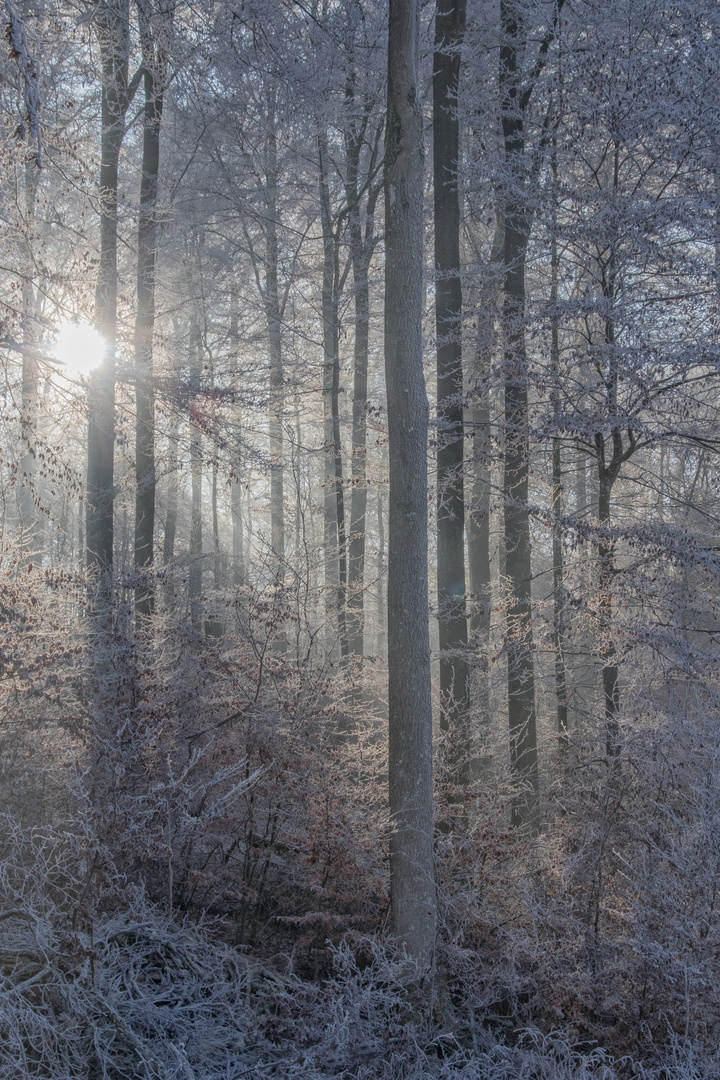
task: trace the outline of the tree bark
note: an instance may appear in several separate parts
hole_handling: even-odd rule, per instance
[[[490,722],[490,689],[489,668],[491,593],[492,582],[490,550],[490,509],[492,446],[490,423],[490,380],[495,341],[495,322],[498,312],[498,300],[502,276],[497,268],[502,264],[504,249],[504,226],[501,212],[497,214],[489,264],[478,299],[476,357],[470,373],[470,392],[472,403],[469,413],[472,433],[472,465],[469,510],[466,516],[467,528],[469,581],[474,610],[470,620],[470,631],[478,669],[473,693],[481,724],[487,729]]]
[[[283,431],[284,409],[284,376],[281,329],[282,321],[278,279],[279,255],[278,232],[278,169],[276,123],[273,98],[270,109],[265,170],[265,196],[267,215],[265,227],[265,293],[264,297],[270,356],[270,415],[269,428],[271,483],[270,505],[271,521],[271,547],[278,577],[283,577],[285,556],[284,487],[284,445]]]
[[[507,192],[505,206],[503,313],[504,347],[505,440],[503,489],[504,501],[504,536],[508,590],[506,625],[508,676],[508,704],[511,764],[519,788],[511,810],[514,825],[536,828],[539,794],[532,625],[530,520],[528,507],[529,455],[528,381],[525,336],[525,263],[532,219],[522,192],[526,183],[524,114],[520,94],[520,74],[518,70],[519,29],[513,0],[501,0],[502,45],[500,51],[500,81]]]
[[[562,532],[560,521],[563,514],[562,443],[558,432],[552,438],[552,460],[551,505],[553,517],[552,539],[553,551],[553,645],[555,656],[555,685],[558,744],[562,760],[567,761],[569,749],[567,676],[565,660],[565,592]],[[557,239],[557,225],[554,212],[552,225],[551,252],[551,402],[556,425],[560,425],[561,407],[559,391],[560,383],[560,360],[558,314],[558,289],[559,257]],[[557,166],[555,148],[553,144],[552,171],[555,190],[557,187]]]
[[[23,272],[21,325],[22,337],[22,395],[21,428],[24,450],[20,463],[20,495],[21,545],[23,561],[26,565],[42,555],[42,532],[37,511],[35,483],[36,473],[36,440],[39,404],[39,377],[37,351],[37,298],[34,277],[34,262],[33,239],[35,205],[40,173],[34,159],[25,163],[25,219],[23,225],[24,234],[22,243],[24,267]]]
[[[456,781],[467,782],[469,749],[468,717],[469,711],[465,561],[465,510],[463,467],[464,447],[462,347],[462,285],[460,273],[460,199],[458,176],[460,150],[457,99],[460,71],[460,51],[465,29],[465,0],[437,0],[433,82],[434,220],[437,359],[437,583],[440,661],[440,726],[450,736],[449,761]]]
[[[326,164],[327,151],[323,136],[318,138],[320,200],[323,250],[322,299],[324,375],[323,382],[325,460],[325,537],[326,585],[330,597],[334,596],[333,606],[338,629],[342,657],[349,655],[346,616],[347,555],[342,456],[339,407],[340,356],[339,351],[339,257],[337,238],[332,221]]]
[[[95,601],[90,605],[93,614],[109,617],[113,561],[115,353],[117,325],[117,228],[119,156],[125,129],[125,116],[137,84],[128,85],[129,35],[129,0],[110,0],[97,8],[95,22],[100,46],[102,82],[101,120],[102,125],[99,188],[100,216],[100,263],[95,298],[95,323],[105,342],[103,361],[90,373],[88,394],[88,445],[86,533],[87,566],[95,575]]]
[[[347,612],[349,647],[351,654],[361,656],[364,651],[364,585],[366,516],[367,510],[367,402],[370,302],[369,267],[376,240],[374,233],[374,214],[380,186],[371,186],[363,213],[359,201],[359,160],[362,143],[355,133],[347,142],[347,165],[346,198],[350,207],[349,226],[353,275],[355,317],[352,437],[350,531],[348,545],[348,569]],[[374,155],[369,170],[374,167]]]
[[[236,443],[238,448],[234,464],[234,474],[231,480],[231,506],[233,561],[233,583],[236,587],[245,583],[245,572],[244,529],[242,511],[242,490],[240,478],[241,469],[240,465],[241,427],[240,408],[237,402],[235,408],[236,415],[235,420]],[[237,294],[233,291],[230,302],[230,345],[233,361],[237,365],[239,360],[238,301]],[[237,371],[234,380],[235,391],[239,394],[239,374]]]
[[[202,549],[203,545],[202,526],[202,433],[200,427],[193,422],[191,409],[191,430],[190,453],[191,481],[191,512],[189,554],[188,596],[192,626],[196,633],[201,633],[201,602],[203,571]],[[197,357],[191,373],[191,391],[198,392],[202,369],[202,347],[198,330]]]
[[[392,930],[412,958],[422,967],[432,962],[435,939],[436,905],[433,863],[432,719],[428,611],[427,538],[427,454],[428,404],[423,373],[422,338],[423,290],[423,129],[418,77],[419,47],[418,0],[390,0],[385,177],[386,270],[385,287],[385,368],[388,408],[390,476],[388,606],[389,732],[389,788],[392,831],[390,845]]]
[[[153,566],[156,486],[153,366],[153,339],[155,316],[155,281],[157,238],[157,200],[160,154],[160,134],[174,1],[162,13],[162,20],[153,24],[151,7],[147,0],[137,0],[142,55],[145,99],[143,122],[143,146],[138,233],[137,303],[135,329],[136,402],[135,466],[136,476],[134,566],[139,579],[135,591],[135,612],[139,621],[153,613],[155,605],[154,587],[150,578]]]

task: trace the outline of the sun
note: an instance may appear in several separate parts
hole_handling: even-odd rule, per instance
[[[84,323],[62,322],[58,328],[53,351],[55,357],[68,374],[87,374],[102,362],[106,351],[106,344],[102,336],[92,325]]]

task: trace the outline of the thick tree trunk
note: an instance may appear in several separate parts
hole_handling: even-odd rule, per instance
[[[503,316],[504,342],[505,443],[504,452],[504,538],[508,589],[507,616],[508,705],[511,763],[519,789],[513,805],[512,818],[514,825],[537,827],[539,793],[532,627],[530,518],[528,508],[529,456],[528,382],[525,337],[525,264],[531,224],[530,213],[521,194],[525,179],[525,146],[524,117],[519,98],[518,46],[519,31],[512,0],[501,0],[502,42],[500,53],[500,84],[503,102],[502,121],[508,191],[505,204]]]
[[[143,148],[138,233],[137,307],[135,327],[136,405],[135,469],[136,477],[134,564],[139,579],[135,592],[136,617],[141,620],[151,614],[155,605],[154,587],[150,578],[153,564],[156,484],[153,366],[153,339],[155,315],[155,277],[157,238],[157,199],[160,153],[160,132],[168,58],[170,28],[174,4],[163,15],[170,25],[153,27],[150,5],[144,0],[137,0],[143,63],[144,92]]]
[[[469,701],[465,565],[465,515],[463,466],[464,448],[462,348],[462,290],[460,272],[460,201],[457,170],[459,163],[459,127],[456,110],[460,70],[460,51],[465,29],[465,0],[437,0],[433,85],[434,200],[437,362],[437,580],[440,662],[440,725],[450,735],[449,760],[455,771],[454,780],[468,782],[467,764],[470,751],[468,725]]]
[[[428,405],[423,372],[422,337],[423,291],[423,144],[422,111],[418,81],[419,37],[418,0],[390,0],[387,116],[385,152],[386,269],[385,292],[385,367],[388,408],[390,479],[388,601],[389,738],[389,795],[393,828],[390,845],[392,929],[414,960],[424,967],[432,961],[435,941],[436,902],[433,865],[432,719],[428,611],[427,536],[427,453]]]

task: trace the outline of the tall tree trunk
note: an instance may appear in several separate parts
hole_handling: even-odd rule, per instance
[[[270,505],[271,527],[271,545],[277,576],[283,577],[285,553],[284,492],[284,434],[283,430],[284,412],[284,375],[281,332],[282,318],[278,279],[279,257],[278,230],[278,169],[276,123],[273,98],[270,106],[265,171],[265,196],[267,215],[265,227],[265,293],[264,297],[270,356],[270,416],[269,425],[271,484]]]
[[[22,405],[21,412],[22,438],[24,450],[20,463],[21,488],[20,493],[21,544],[23,560],[26,564],[41,556],[42,532],[37,511],[35,486],[36,470],[36,441],[39,399],[39,377],[37,351],[37,299],[34,278],[34,260],[33,241],[35,205],[40,173],[34,159],[25,163],[25,219],[23,225],[23,275],[21,329],[22,335]]]
[[[518,69],[519,29],[515,13],[515,0],[501,0],[502,37],[499,78],[502,98],[502,118],[507,190],[505,211],[503,313],[504,351],[505,436],[503,489],[504,501],[504,537],[508,588],[507,623],[508,703],[511,765],[520,789],[513,803],[512,818],[514,825],[537,827],[539,792],[532,629],[530,521],[528,508],[529,458],[528,382],[525,337],[525,264],[531,224],[530,212],[522,193],[526,182],[524,114],[520,98],[520,73]]]
[[[351,475],[352,479],[348,568],[348,626],[350,650],[356,657],[364,653],[364,578],[367,499],[367,396],[369,341],[369,284],[367,263],[363,257],[353,260],[355,297],[355,321]]]
[[[378,555],[377,560],[378,567],[377,576],[377,613],[378,635],[378,651],[382,657],[386,659],[387,647],[387,628],[385,602],[386,581],[385,576],[385,518],[382,494],[383,490],[382,485],[378,485],[377,490]]]
[[[363,231],[359,210],[351,215],[350,227],[352,250],[355,315],[353,403],[352,420],[352,484],[348,568],[348,610],[350,651],[359,657],[364,651],[364,583],[366,518],[367,508],[367,401],[370,303],[369,264],[374,244],[374,210],[376,193],[371,193],[365,212],[366,225]]]
[[[502,275],[499,270],[504,254],[504,227],[502,214],[498,210],[489,261],[478,298],[476,355],[470,372],[469,387],[472,403],[469,413],[472,433],[472,466],[469,511],[466,516],[467,526],[469,583],[475,609],[470,620],[470,629],[474,650],[479,656],[475,698],[481,722],[487,728],[490,722],[490,690],[489,667],[491,598],[490,509],[492,450],[490,419],[490,382],[495,340],[495,322],[498,315],[498,301]]]
[[[302,435],[300,413],[300,397],[296,389],[294,405],[295,417],[295,443],[294,466],[295,494],[294,543],[294,553],[296,566],[300,569],[304,537],[303,504],[302,465],[301,449],[302,445]]]
[[[242,507],[241,465],[240,461],[241,431],[240,405],[236,402],[235,407],[235,420],[234,425],[236,434],[237,452],[231,482],[231,503],[233,566],[233,583],[236,587],[242,585],[245,580],[244,528],[243,524]],[[235,392],[239,394],[239,355],[238,304],[237,294],[233,291],[230,302],[230,343],[231,355],[236,366],[236,374],[234,378]]]
[[[437,574],[440,668],[440,728],[451,735],[449,760],[457,769],[460,762],[467,764],[470,749],[468,726],[469,700],[465,565],[465,516],[463,466],[464,448],[462,348],[462,288],[460,270],[459,124],[456,113],[460,71],[460,51],[465,29],[465,0],[436,0],[433,90],[434,199],[437,362]],[[460,765],[455,779],[467,782],[470,773]]]
[[[88,394],[88,444],[86,538],[88,567],[96,575],[96,595],[91,610],[97,615],[108,618],[113,564],[113,549],[115,357],[117,322],[117,227],[119,154],[124,134],[124,120],[134,89],[128,86],[129,32],[129,0],[109,0],[96,9],[95,22],[100,46],[102,82],[101,120],[102,126],[99,189],[100,215],[100,258],[95,300],[95,322],[106,343],[103,361],[90,373]]]
[[[155,280],[157,237],[157,199],[160,153],[160,132],[174,2],[162,11],[163,21],[153,23],[151,6],[148,0],[137,0],[143,67],[144,89],[143,146],[138,233],[137,303],[135,329],[136,402],[135,468],[136,476],[134,566],[139,579],[135,592],[136,617],[141,620],[151,614],[155,605],[154,587],[150,579],[153,562],[156,481],[153,367],[153,339],[155,315]]]
[[[587,483],[587,452],[583,449],[577,450],[576,479],[575,489],[576,495],[576,516],[579,518],[586,516],[588,508]]]
[[[612,456],[608,459],[606,442],[602,432],[596,433],[595,438],[598,472],[598,507],[597,514],[600,536],[598,543],[599,610],[598,615],[598,630],[601,650],[605,724],[606,755],[610,763],[619,753],[619,723],[620,703],[618,663],[612,628],[612,582],[614,574],[615,543],[610,535],[612,490],[623,464],[634,453],[636,438],[630,426],[627,430],[628,443],[626,447],[618,409],[618,392],[619,368],[616,344],[615,311],[617,276],[616,237],[610,240],[607,261],[601,263],[601,276],[604,330],[606,406],[611,433]],[[616,141],[613,159],[613,189],[616,194],[619,187],[620,147]]]
[[[222,584],[222,574],[218,507],[218,463],[214,459],[212,469],[211,506],[213,538],[213,586],[216,591],[220,589]]]
[[[191,409],[191,430],[190,453],[191,481],[191,511],[189,557],[188,596],[192,626],[196,633],[201,633],[201,604],[203,569],[202,551],[203,547],[202,524],[202,433],[200,427],[192,421]],[[197,356],[191,375],[191,385],[197,393],[202,369],[202,348],[198,331]]]
[[[348,585],[347,596],[349,649],[354,656],[361,656],[364,651],[364,589],[366,516],[367,512],[367,403],[370,303],[369,268],[375,245],[374,218],[377,200],[382,187],[372,179],[380,131],[370,157],[367,174],[369,185],[364,209],[361,203],[360,180],[360,159],[368,115],[366,111],[361,124],[352,127],[346,138],[346,202],[349,209],[349,228],[353,278],[355,323],[353,392],[350,527],[348,541]],[[352,102],[353,90],[351,82],[345,96]]]
[[[325,473],[325,540],[329,595],[335,594],[334,604],[342,657],[349,655],[345,605],[347,574],[347,556],[342,458],[339,407],[339,385],[340,377],[338,288],[339,276],[337,240],[332,222],[329,190],[325,164],[326,154],[325,141],[321,136],[318,140],[320,197],[323,244],[322,308],[324,369],[323,390],[324,401]]]
[[[179,417],[174,413],[168,435],[167,466],[167,477],[166,514],[164,527],[163,550],[163,566],[167,566],[174,559],[174,549],[177,525],[178,507],[178,437]]]
[[[607,756],[610,761],[619,754],[619,722],[620,702],[617,654],[612,631],[612,581],[614,573],[614,542],[608,533],[611,523],[611,500],[614,483],[628,454],[624,446],[623,432],[618,422],[617,388],[619,375],[616,348],[614,313],[616,278],[616,262],[612,245],[607,267],[602,267],[602,287],[605,316],[604,342],[607,356],[605,368],[606,404],[611,427],[612,457],[607,461],[605,440],[602,434],[596,434],[596,446],[598,466],[598,522],[601,532],[598,544],[599,608],[598,626],[601,645],[606,747]],[[618,187],[619,149],[615,150],[614,187]],[[631,444],[628,450],[632,450],[633,435],[629,430]]]
[[[561,757],[567,759],[569,749],[567,676],[565,660],[565,593],[563,547],[560,520],[563,514],[562,447],[560,436],[557,432],[552,439],[552,460],[551,505],[553,517],[552,543],[553,550],[553,645],[555,656],[555,682],[558,740]],[[560,361],[558,315],[558,287],[559,257],[557,239],[557,223],[553,213],[551,251],[551,289],[550,296],[551,310],[551,403],[556,425],[560,425],[561,409],[559,392],[560,380]],[[552,172],[555,191],[557,190],[557,167],[555,145],[553,145]]]
[[[389,790],[392,825],[390,852],[392,930],[414,960],[424,967],[432,961],[435,942],[436,901],[433,867],[432,715],[428,615],[427,532],[427,456],[428,404],[423,373],[422,326],[423,304],[423,133],[421,100],[418,81],[419,47],[418,0],[390,0],[385,176],[386,269],[385,286],[385,368],[388,410],[390,477],[388,609],[389,732]]]
[[[599,611],[598,626],[601,643],[603,696],[604,702],[606,754],[610,761],[619,754],[619,715],[620,709],[619,676],[616,648],[612,636],[612,604],[611,593],[614,568],[614,544],[610,538],[601,538],[598,544],[599,586]],[[612,472],[601,463],[599,481],[598,523],[601,529],[609,529],[611,520],[611,497],[614,480]]]
[[[237,587],[244,583],[246,574],[245,567],[244,532],[242,506],[242,489],[239,480],[233,479],[231,486],[231,501],[233,558],[233,584]]]

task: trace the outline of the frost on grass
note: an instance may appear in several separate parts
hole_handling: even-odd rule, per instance
[[[132,1080],[229,1080],[246,1076],[315,1079],[340,1077],[364,1080],[434,1076],[451,1080],[617,1080],[631,1075],[641,1080],[708,1080],[720,1076],[717,1060],[695,1059],[692,1047],[677,1039],[665,1064],[649,1069],[627,1061],[614,1062],[601,1051],[573,1048],[561,1034],[515,1033],[513,1045],[496,1042],[480,1024],[473,1028],[438,1022],[428,1005],[439,999],[437,986],[407,987],[407,962],[389,947],[367,938],[334,949],[334,976],[322,983],[307,983],[284,971],[282,960],[263,967],[214,938],[211,927],[174,922],[149,902],[141,890],[127,887],[114,873],[101,848],[73,832],[26,830],[4,817],[0,857],[0,1076],[5,1080],[27,1080],[31,1078]]]

